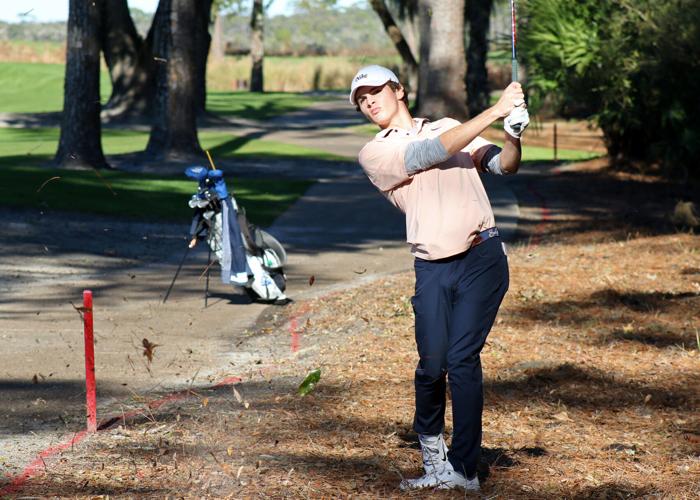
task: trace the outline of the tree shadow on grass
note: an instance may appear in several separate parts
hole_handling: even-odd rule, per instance
[[[15,435],[20,436],[29,432],[42,432],[46,431],[75,432],[82,430],[85,426],[85,380],[53,380],[37,375],[37,382],[12,380],[0,380],[0,398],[2,402],[0,409],[0,432],[6,436]],[[101,383],[99,387],[100,398],[126,397],[130,393],[125,388],[117,385]]]
[[[524,305],[514,307],[508,312],[512,315],[540,323],[554,322],[575,328],[571,335],[577,339],[597,344],[607,344],[619,341],[629,341],[660,348],[678,346],[685,349],[697,347],[696,335],[689,330],[682,331],[669,325],[656,322],[649,319],[650,315],[666,315],[691,318],[695,311],[700,310],[700,292],[651,292],[623,291],[608,288],[592,293],[585,299],[535,302],[527,300]],[[591,322],[595,322],[596,335],[577,333],[576,329],[589,331]]]
[[[522,236],[529,237],[536,231],[543,242],[584,235],[589,238],[593,230],[615,239],[625,239],[631,235],[642,234],[674,234],[677,230],[671,222],[670,217],[677,202],[681,200],[700,202],[700,192],[695,185],[658,178],[642,178],[617,174],[609,169],[552,172],[553,162],[533,162],[516,175],[505,180],[517,192],[521,210],[530,208],[539,211],[547,211],[547,226],[542,226],[540,220],[531,221],[523,220],[519,221]]]
[[[47,475],[30,481],[21,488],[22,498],[32,498],[35,494],[44,497],[73,497],[114,496],[130,498],[166,498],[170,495],[178,495],[179,492],[166,487],[161,488],[133,485],[116,486],[113,482],[106,484],[102,481],[92,479],[76,480],[71,477],[65,478],[54,475]]]
[[[650,487],[639,487],[619,482],[611,482],[600,485],[583,488],[573,493],[570,498],[573,500],[608,500],[617,499],[621,500],[642,498],[650,497],[659,493]]]
[[[650,396],[648,407],[692,411],[698,397],[696,388],[700,383],[700,374],[685,373],[676,375],[674,391],[651,384],[616,379],[614,374],[590,367],[584,368],[568,363],[554,365],[515,367],[513,375],[504,380],[488,380],[485,384],[485,390],[494,401],[519,404],[523,401],[541,400],[551,404],[561,404],[581,410],[591,411],[612,410],[628,407],[638,407],[642,405],[646,396]]]

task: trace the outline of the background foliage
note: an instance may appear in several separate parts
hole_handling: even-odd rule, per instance
[[[700,154],[700,80],[700,62],[695,55],[700,53],[700,2],[689,0],[615,0],[603,3],[592,0],[526,0],[524,7],[524,25],[521,31],[521,52],[526,60],[529,83],[536,104],[541,104],[547,96],[554,96],[556,108],[565,116],[593,117],[603,130],[611,157],[616,164],[661,167],[667,175],[698,176],[700,171],[694,162]]]

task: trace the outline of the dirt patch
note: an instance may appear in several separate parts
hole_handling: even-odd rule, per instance
[[[540,236],[538,243],[514,245],[510,250],[511,286],[482,357],[485,374],[484,450],[480,472],[485,496],[511,498],[689,498],[697,496],[700,473],[700,344],[700,242],[696,236],[676,232],[661,214],[683,188],[644,180],[615,197],[611,194],[635,181],[598,169],[589,169],[530,179],[555,213],[544,224],[531,226]],[[421,462],[411,428],[413,401],[413,372],[416,361],[410,302],[414,278],[407,272],[371,284],[297,303],[273,316],[249,337],[248,342],[288,343],[292,334],[300,341],[296,355],[266,359],[249,369],[235,387],[197,388],[188,398],[163,406],[144,417],[102,433],[47,464],[46,470],[27,484],[22,494],[81,496],[115,494],[161,497],[167,495],[230,497],[404,497],[397,488],[400,477],[418,475]],[[302,399],[295,391],[307,372],[320,366],[323,374],[316,390]],[[419,497],[462,498],[459,492],[426,492]],[[636,207],[632,217],[621,206]]]

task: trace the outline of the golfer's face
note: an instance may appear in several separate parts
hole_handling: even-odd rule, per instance
[[[360,109],[367,119],[383,128],[387,127],[398,110],[398,106],[399,100],[394,90],[388,85],[384,85],[372,87],[368,86],[364,86],[359,88],[356,93],[356,101]]]

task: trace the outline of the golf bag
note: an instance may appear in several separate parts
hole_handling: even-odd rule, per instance
[[[238,206],[234,197],[228,192],[221,170],[211,170],[201,166],[194,166],[185,169],[185,175],[198,182],[198,191],[190,198],[189,205],[194,211],[190,232],[191,239],[205,240],[220,266],[222,283],[243,287],[252,300],[268,301],[280,304],[290,302],[283,293],[286,287],[286,278],[283,267],[286,263],[286,252],[280,243],[270,234],[248,222],[244,210]]]

